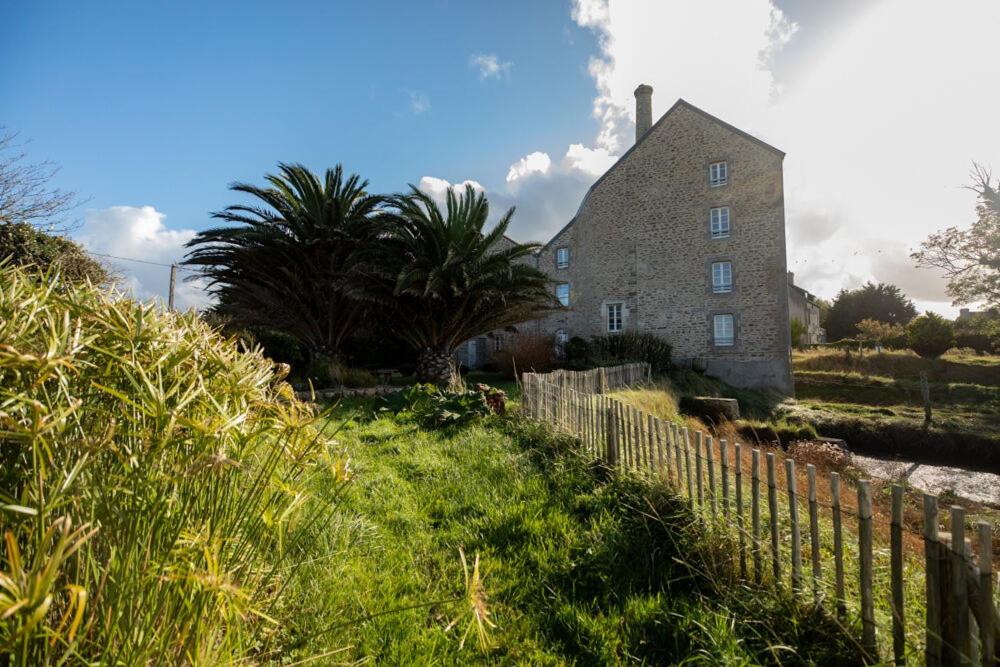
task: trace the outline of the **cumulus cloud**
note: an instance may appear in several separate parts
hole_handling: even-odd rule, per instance
[[[470,57],[470,66],[478,71],[480,80],[484,80],[490,78],[500,78],[509,75],[510,70],[513,66],[512,62],[501,61],[496,54],[489,54],[479,53]]]
[[[444,179],[429,176],[425,176],[420,179],[417,188],[429,196],[442,207],[445,203],[447,198],[447,193],[450,189],[457,195],[461,195],[468,186],[472,186],[474,190],[481,191],[485,191],[485,188],[479,183],[473,180],[466,180],[460,183],[453,184]]]
[[[169,229],[163,224],[166,216],[151,206],[116,206],[104,209],[85,211],[83,227],[74,236],[90,252],[138,261],[128,261],[124,259],[99,258],[109,265],[118,278],[116,285],[138,299],[154,299],[166,302],[169,284],[169,269],[167,265],[180,261],[186,252],[183,246],[194,237],[196,231],[189,229]],[[175,293],[175,304],[178,309],[203,308],[211,301],[202,280],[185,281],[186,272],[179,270]]]

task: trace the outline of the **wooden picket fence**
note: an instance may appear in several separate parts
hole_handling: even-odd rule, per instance
[[[833,471],[824,481],[811,463],[805,470],[806,497],[797,491],[802,472],[792,458],[784,458],[784,475],[780,482],[779,453],[741,446],[658,418],[604,393],[648,381],[649,371],[629,366],[589,371],[523,375],[523,414],[578,437],[585,451],[606,465],[661,480],[686,499],[708,528],[733,531],[738,543],[739,577],[756,585],[784,586],[787,571],[793,595],[804,596],[811,587],[815,604],[827,607],[841,619],[856,613],[862,623],[862,650],[871,664],[885,659],[898,666],[910,661],[932,665],[1000,665],[994,632],[1000,624],[992,566],[992,525],[983,521],[975,523],[976,549],[965,535],[965,509],[952,505],[948,533],[939,526],[939,502],[936,496],[923,494],[922,530],[910,529],[914,521],[904,522],[904,488],[892,485],[888,522],[880,520],[873,508],[872,485],[867,479],[856,482],[856,499],[844,491],[840,475]],[[809,521],[804,532],[798,511],[805,500]],[[879,634],[891,637],[891,648],[880,648]],[[804,553],[804,533],[808,536],[808,550]],[[810,572],[802,572],[805,557]],[[907,598],[911,608],[911,618],[907,618]]]
[[[601,394],[646,382],[651,379],[651,367],[649,363],[631,363],[608,367],[602,367],[585,371],[556,370],[545,374],[525,374],[524,377],[570,389],[578,393]]]

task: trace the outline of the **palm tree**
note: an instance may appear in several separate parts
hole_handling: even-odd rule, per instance
[[[382,274],[381,290],[376,290],[394,334],[418,350],[417,380],[444,384],[450,382],[455,374],[451,356],[460,344],[476,336],[538,317],[555,306],[548,276],[533,265],[532,256],[540,245],[515,243],[504,237],[515,209],[508,210],[492,230],[483,233],[490,209],[484,194],[468,186],[460,197],[449,191],[444,212],[431,197],[412,186],[410,194],[396,196],[389,200],[394,212],[386,218],[377,261],[369,264]]]
[[[278,175],[265,175],[270,188],[235,182],[229,189],[252,196],[257,203],[232,205],[211,216],[230,224],[200,232],[187,245],[190,249],[184,264],[201,268],[218,300],[217,310],[239,326],[268,328],[288,334],[300,341],[314,360],[317,355],[335,355],[343,339],[363,323],[369,308],[351,295],[359,251],[373,241],[386,198],[366,192],[367,183],[354,174],[345,179],[341,165],[327,170],[322,180],[302,165],[281,163]]]

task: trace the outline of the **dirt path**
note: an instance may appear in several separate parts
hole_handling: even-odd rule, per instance
[[[903,479],[912,486],[928,493],[939,494],[949,491],[960,497],[979,503],[1000,507],[1000,475],[951,467],[928,465],[899,460],[885,460],[853,454],[852,458],[855,465],[875,477],[888,480]]]

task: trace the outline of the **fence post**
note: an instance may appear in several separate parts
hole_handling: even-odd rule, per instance
[[[992,551],[992,545],[991,524],[982,521],[977,524],[979,553],[979,567],[980,577],[978,589],[980,644],[980,649],[983,667],[991,667],[996,664],[995,645],[995,608],[993,600]]]
[[[951,518],[950,590],[952,598],[950,607],[951,619],[945,618],[947,624],[949,620],[954,633],[950,638],[957,654],[957,664],[969,664],[971,653],[969,625],[969,611],[965,535],[965,510],[959,506],[952,506],[950,510]]]
[[[792,458],[785,459],[786,479],[788,491],[789,513],[791,532],[792,589],[797,595],[802,589],[801,533],[798,514],[797,491],[797,483],[795,469],[795,463]]]
[[[924,515],[923,526],[925,557],[926,587],[926,618],[925,663],[928,667],[939,667],[942,663],[942,644],[943,628],[942,624],[941,573],[941,558],[942,554],[938,533],[938,498],[929,494],[923,494]]]
[[[760,499],[760,450],[755,448],[752,452],[751,485],[751,516],[753,541],[752,545],[755,581],[759,585],[762,581],[763,570],[762,557],[762,545]]]
[[[683,484],[682,448],[681,433],[679,425],[672,423],[670,425],[673,438],[674,452],[676,463],[676,467],[677,487],[679,493],[682,490]]]
[[[859,555],[862,628],[862,646],[869,662],[876,662],[878,658],[874,613],[873,584],[873,545],[872,502],[870,481],[862,480],[858,482]]]
[[[744,512],[742,470],[742,445],[737,442],[734,446],[735,478],[735,509],[737,520],[739,547],[740,573],[741,579],[747,580],[747,565],[746,542]]]
[[[775,582],[775,586],[780,588],[781,584],[780,549],[778,515],[776,469],[775,455],[772,451],[766,454],[767,464],[769,516],[771,539],[772,565]]]
[[[726,439],[720,439],[719,443],[720,447],[720,468],[722,480],[722,512],[724,518],[728,525],[729,519],[729,507],[730,503],[729,482],[729,470],[728,443]]]
[[[817,478],[816,467],[812,464],[807,464],[808,484],[808,497],[810,521],[810,539],[814,598],[818,605],[821,597],[820,587],[822,574],[821,569],[821,563],[818,504],[817,497]]]
[[[846,611],[845,578],[843,556],[843,542],[841,504],[841,489],[839,473],[833,472],[830,476],[832,518],[834,553],[835,579],[835,591],[837,612],[840,617],[845,617]]]
[[[617,446],[617,418],[616,409],[613,402],[609,407],[606,402],[610,399],[605,398],[605,405],[604,409],[605,417],[605,436],[606,458],[608,466],[613,468],[618,465]]]
[[[659,420],[655,418],[651,413],[647,417],[647,430],[649,450],[649,465],[651,469],[655,469],[657,477],[662,477],[663,469],[663,461],[662,442],[660,436]]]
[[[695,453],[697,498],[699,511],[703,511],[704,507],[704,491],[702,455],[703,433],[697,430],[696,434]]]
[[[893,649],[894,661],[896,665],[905,665],[905,631],[903,589],[903,543],[902,539],[903,503],[903,487],[893,484],[891,500],[890,548],[891,554],[891,601],[893,636]]]
[[[705,445],[708,473],[708,489],[712,518],[717,520],[717,487],[715,477],[714,450],[714,441],[712,435],[707,435],[705,441]]]
[[[696,499],[692,487],[692,476],[690,454],[690,442],[689,429],[683,426],[684,459],[685,459],[686,478],[688,498],[692,505],[694,505]]]

